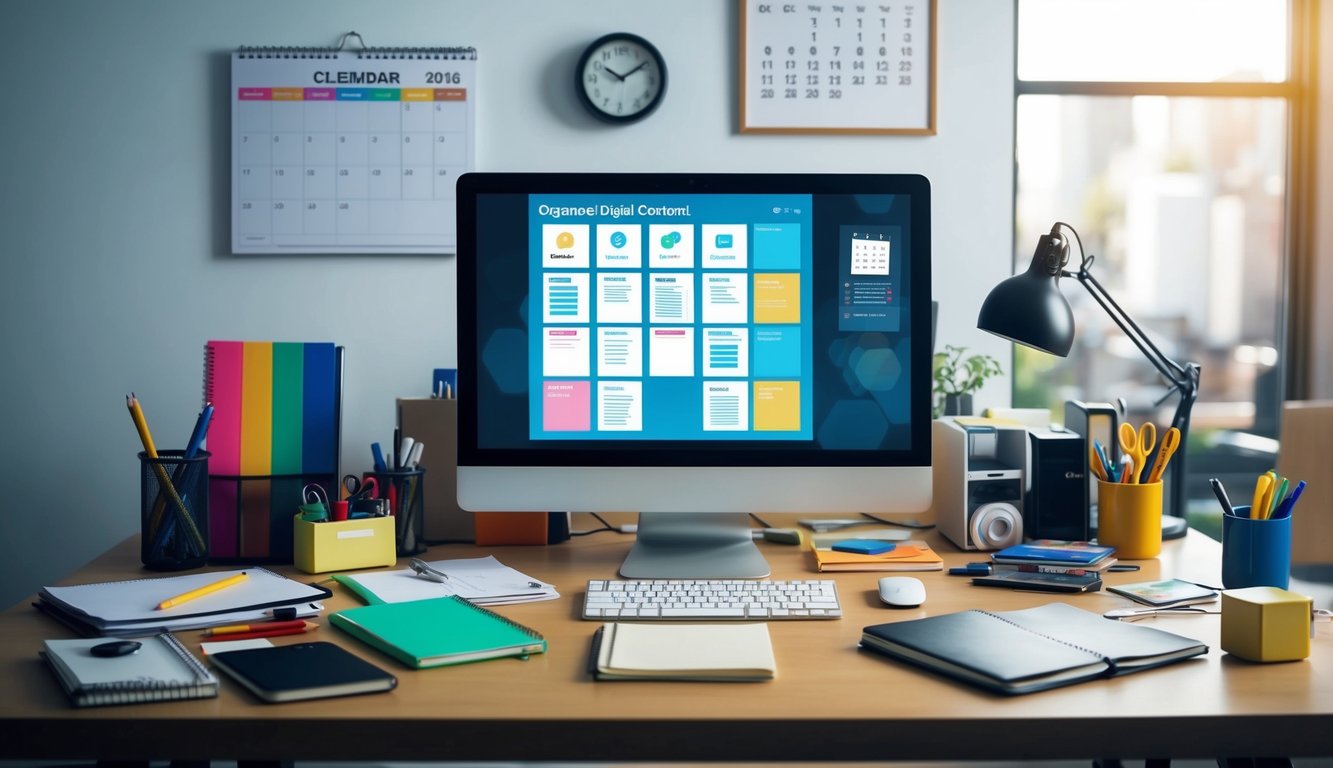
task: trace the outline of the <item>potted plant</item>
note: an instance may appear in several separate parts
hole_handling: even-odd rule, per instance
[[[970,415],[972,411],[972,394],[979,389],[989,377],[1003,373],[1000,363],[990,355],[976,354],[964,357],[967,348],[945,345],[945,351],[936,353],[933,358],[934,378],[933,392],[940,398],[936,401],[935,416],[944,415]]]

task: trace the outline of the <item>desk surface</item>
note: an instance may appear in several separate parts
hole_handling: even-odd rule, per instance
[[[843,620],[770,622],[779,677],[766,683],[591,682],[584,669],[594,623],[578,619],[587,579],[613,577],[631,541],[628,536],[605,532],[552,547],[435,547],[429,559],[495,554],[503,562],[558,586],[562,599],[494,609],[545,634],[550,652],[524,661],[509,659],[420,671],[409,670],[325,625],[314,638],[341,644],[397,674],[400,686],[390,694],[264,706],[225,678],[219,698],[75,710],[36,654],[42,640],[71,634],[25,602],[0,615],[0,677],[7,682],[0,703],[0,758],[415,760],[861,760],[1122,758],[1333,755],[1333,626],[1320,623],[1309,660],[1266,666],[1238,661],[1219,650],[1219,615],[1155,618],[1144,623],[1200,639],[1211,648],[1206,657],[1159,669],[1020,697],[1001,697],[856,649],[863,626],[975,608],[1013,610],[1059,599],[1097,613],[1131,603],[1107,592],[1059,596],[971,586],[967,579],[938,572],[919,573],[929,592],[919,609],[887,609],[877,602],[875,573],[824,574],[836,581],[845,613]],[[1166,543],[1160,559],[1143,561],[1141,572],[1108,574],[1108,585],[1172,576],[1210,583],[1219,581],[1220,546],[1193,532],[1187,538]],[[141,577],[135,536],[61,582],[68,584]],[[798,547],[761,543],[776,578],[816,578],[811,555]],[[952,566],[985,556],[958,551],[931,531],[925,535]],[[358,604],[340,586],[325,613]],[[197,631],[180,636],[197,652]],[[320,579],[279,567],[302,580]]]

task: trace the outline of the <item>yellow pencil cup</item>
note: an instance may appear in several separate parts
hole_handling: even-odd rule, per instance
[[[394,517],[390,516],[371,517],[341,521],[314,522],[303,520],[298,514],[294,519],[294,565],[306,573],[321,573],[330,571],[389,566],[396,564]]]
[[[1163,483],[1134,484],[1099,481],[1098,543],[1115,547],[1117,557],[1124,559],[1143,559],[1154,558],[1160,553],[1162,537],[1161,519],[1162,513]]]

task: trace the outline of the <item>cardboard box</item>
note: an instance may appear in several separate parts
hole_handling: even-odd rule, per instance
[[[1292,514],[1292,534],[1291,559],[1294,564],[1333,564],[1333,485],[1328,482],[1329,457],[1333,454],[1333,400],[1318,401],[1290,401],[1283,404],[1279,450],[1275,470],[1294,484],[1299,480],[1306,480],[1308,484]]]
[[[473,541],[475,537],[473,514],[462,509],[457,505],[457,441],[458,401],[454,399],[430,398],[398,398],[398,425],[403,434],[425,444],[419,465],[427,470],[424,476],[424,509],[423,532],[427,542],[455,541]]]

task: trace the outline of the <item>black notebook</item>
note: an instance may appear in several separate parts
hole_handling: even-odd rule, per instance
[[[1149,627],[1114,621],[1060,602],[1030,609],[994,613],[971,610],[920,619],[864,627],[861,647],[927,668],[971,684],[1004,694],[1021,694],[1153,668],[1207,653],[1207,646],[1193,639]]]
[[[215,653],[209,657],[213,664],[264,701],[274,703],[389,691],[397,686],[396,677],[333,643],[320,641]]]

